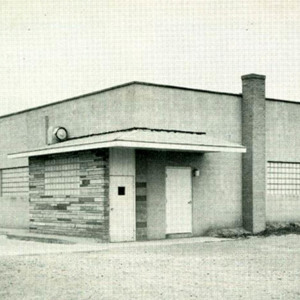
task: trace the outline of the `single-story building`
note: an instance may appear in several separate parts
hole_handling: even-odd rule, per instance
[[[267,222],[287,222],[300,221],[300,102],[265,98],[265,76],[254,74],[242,76],[242,95],[139,82],[132,82],[81,96],[0,117],[0,227],[27,228],[32,232],[91,237],[104,241],[128,241],[205,235],[207,231],[216,228],[241,227],[256,233],[264,230]]]

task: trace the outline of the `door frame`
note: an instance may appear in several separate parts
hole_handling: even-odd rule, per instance
[[[109,178],[116,177],[128,177],[132,178],[132,186],[133,204],[134,223],[133,226],[133,239],[132,241],[136,241],[136,193],[135,180],[135,176],[131,175],[110,175]],[[117,241],[112,241],[111,236],[111,201],[112,195],[111,182],[109,179],[109,223],[108,221],[109,227],[109,241],[112,242],[119,242]],[[125,242],[127,242],[126,241],[122,241]],[[127,241],[129,242],[131,242],[131,241]]]
[[[191,221],[190,219],[191,225],[191,232],[190,232],[193,236],[193,208],[194,204],[193,189],[192,168],[193,167],[188,166],[166,166],[165,169],[165,175],[167,179],[167,169],[189,169],[190,171],[190,175],[191,193]],[[167,233],[167,180],[165,180],[165,220],[165,234],[167,235],[172,234],[174,233]],[[183,233],[178,233],[179,235]],[[174,234],[176,234],[175,232]]]

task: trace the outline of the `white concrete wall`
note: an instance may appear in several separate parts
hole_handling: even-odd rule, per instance
[[[242,197],[241,193],[242,179],[242,171],[240,162],[242,154],[232,153],[208,153],[197,159],[195,159],[191,165],[200,170],[200,177],[193,177],[193,226],[195,235],[202,235],[208,230],[216,228],[230,228],[242,226]]]
[[[148,157],[147,162],[147,233],[149,239],[156,239],[165,238],[166,218],[165,175],[165,168],[168,166],[182,166],[200,169],[200,177],[192,177],[193,207],[193,235],[198,236],[203,235],[209,230],[215,228],[237,227],[242,225],[241,177],[241,154],[229,153],[193,154],[189,153],[167,152],[146,152]]]
[[[126,148],[110,148],[109,155],[109,175],[112,176],[135,176],[136,171],[135,170],[135,151],[134,149]]]
[[[241,143],[241,97],[237,96],[216,94],[207,92],[157,87],[138,85],[135,88],[135,101],[132,103],[133,107],[133,114],[131,117],[134,121],[135,126],[146,127],[206,132],[207,134],[234,142]]]
[[[237,96],[190,90],[134,84],[117,89],[110,90],[105,92],[72,100],[18,114],[10,117],[0,118],[0,169],[4,168],[29,165],[27,159],[13,160],[7,159],[7,154],[17,152],[25,151],[29,149],[46,147],[46,130],[45,117],[49,118],[49,126],[62,126],[67,129],[70,137],[76,137],[96,133],[134,127],[144,127],[207,132],[208,135],[239,143],[241,142],[241,97]],[[239,155],[235,158],[221,160],[215,164],[214,170],[209,174],[211,182],[221,179],[217,173],[219,169],[225,168],[224,174],[233,168],[240,170],[241,166],[241,160]],[[233,202],[241,202],[241,181],[236,180],[233,193],[229,194]],[[163,212],[159,205],[149,218],[154,220],[160,216]],[[153,170],[153,181],[159,182],[160,176],[155,168],[150,165]],[[210,188],[208,184],[203,189],[208,190],[206,200],[210,198],[215,187]],[[149,195],[159,194],[159,189],[149,186]],[[195,227],[196,233],[204,232],[207,226]],[[209,169],[216,157],[212,156],[208,165]],[[233,172],[235,178],[240,175],[237,171]],[[201,218],[203,210],[197,213]],[[162,201],[157,198],[150,201]],[[152,227],[155,222],[150,221]],[[113,170],[119,169],[112,166]],[[161,228],[164,224],[158,224]]]
[[[18,197],[0,197],[0,228],[16,228],[29,229],[29,198],[20,196]]]
[[[266,101],[266,156],[268,161],[281,161],[300,162],[300,104],[275,101]]]
[[[29,165],[26,159],[20,160],[10,160],[6,158],[8,153],[25,151],[29,149],[46,147],[46,130],[45,117],[49,118],[49,126],[62,126],[67,129],[70,137],[75,137],[97,133],[133,127],[146,127],[195,131],[203,131],[211,135],[235,142],[241,142],[241,97],[237,96],[217,94],[206,92],[134,84],[101,93],[59,103],[11,116],[0,118],[0,168]]]
[[[266,156],[268,161],[291,162],[300,163],[300,104],[275,101],[266,101]],[[300,221],[300,195],[272,194],[267,191],[266,212],[266,217],[268,222],[285,222]]]
[[[266,203],[266,218],[268,222],[300,222],[300,196],[286,195],[268,195]]]

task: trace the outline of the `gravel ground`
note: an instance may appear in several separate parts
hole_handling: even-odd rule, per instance
[[[191,242],[187,244],[174,244],[146,245],[134,247],[114,248],[97,252],[9,256],[0,256],[0,299],[107,299],[300,299],[300,235],[288,235],[284,236],[261,238],[256,238],[209,243]]]

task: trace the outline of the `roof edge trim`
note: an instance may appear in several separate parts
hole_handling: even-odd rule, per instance
[[[292,104],[300,104],[300,101],[294,100],[286,100],[278,99],[270,98],[266,98],[266,101],[280,102]]]
[[[96,133],[87,135],[72,137],[65,141],[65,142],[73,140],[79,139],[96,136],[104,135],[114,133],[119,133],[132,131],[137,130],[151,131],[158,132],[178,133],[189,134],[202,135],[206,135],[206,132],[189,131],[173,129],[169,129],[144,127],[132,127],[128,128],[109,131]],[[63,144],[63,142],[60,143]]]
[[[47,149],[40,149],[23,152],[8,154],[8,158],[17,158],[38,156],[56,154],[88,150],[105,148],[118,147],[144,149],[170,150],[177,151],[183,151],[206,152],[227,152],[246,153],[246,148],[242,146],[203,145],[189,144],[168,143],[154,142],[145,142],[122,140],[114,140],[116,141],[101,142],[79,145],[65,146],[57,148]]]
[[[102,93],[112,90],[120,88],[134,84],[134,82],[130,82],[122,84],[96,91],[84,94],[83,94],[69,98],[68,98],[61,100],[56,101],[42,105],[37,106],[19,111],[3,115],[0,116],[0,119],[16,115],[32,111],[59,104],[63,103],[82,98],[86,97],[91,96]]]
[[[242,97],[242,93],[233,93],[216,91],[201,89],[193,88],[178,86],[163,84],[152,83],[139,81],[132,81],[117,85],[100,90],[94,91],[89,93],[78,95],[73,97],[60,100],[45,104],[22,110],[15,112],[9,113],[4,115],[0,115],[0,119],[13,116],[32,111],[67,102],[82,98],[99,94],[116,89],[136,84],[147,86],[152,86],[164,88],[180,89],[181,90],[201,92],[222,95],[227,95],[231,96]],[[266,100],[271,101],[285,102],[288,103],[300,104],[300,101],[294,100],[286,100],[270,98],[266,98]]]
[[[99,90],[84,94],[79,95],[61,100],[34,107],[11,113],[3,115],[0,116],[0,119],[20,114],[47,107],[71,101],[82,98],[99,94],[116,89],[117,89],[135,84],[147,86],[152,86],[164,88],[170,88],[183,90],[192,91],[202,92],[215,94],[226,95],[241,97],[241,94],[239,94],[215,91],[200,89],[170,85],[151,83],[139,81],[131,81],[126,83],[125,83]]]

